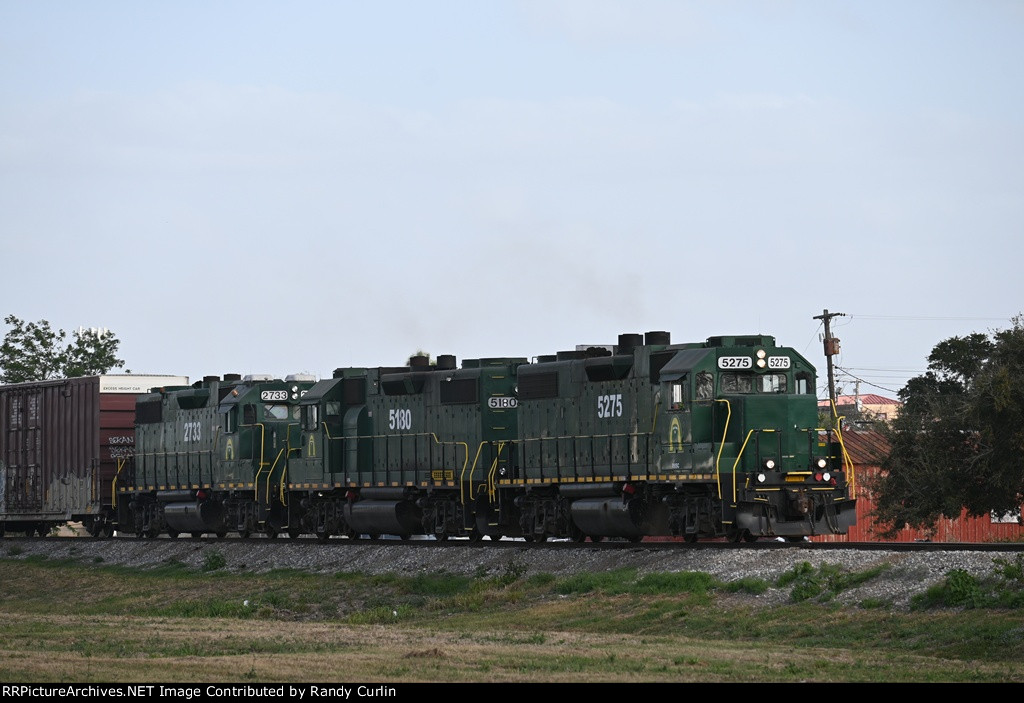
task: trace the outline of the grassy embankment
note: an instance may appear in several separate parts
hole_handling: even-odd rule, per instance
[[[883,601],[840,606],[834,596],[877,575],[803,564],[772,584],[751,580],[724,584],[701,572],[640,575],[632,570],[560,578],[547,574],[529,576],[513,561],[500,574],[385,576],[345,573],[326,575],[284,570],[258,574],[226,571],[223,556],[211,547],[200,570],[176,562],[145,570],[69,560],[57,561],[0,552],[0,680],[6,682],[711,682],[1024,682],[1024,572],[1021,561],[994,563],[991,578],[979,580],[954,571],[943,585],[919,595],[911,612],[896,611]],[[785,588],[788,601],[766,608],[752,596],[771,588]]]

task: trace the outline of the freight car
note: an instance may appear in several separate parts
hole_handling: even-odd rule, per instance
[[[338,368],[330,380],[210,377],[189,387],[165,387],[139,400],[136,453],[118,477],[114,499],[119,529],[141,535],[190,533],[343,536],[521,537],[529,541],[677,536],[690,541],[725,537],[733,541],[843,533],[855,522],[855,482],[838,435],[818,428],[814,367],[798,353],[766,335],[714,337],[700,343],[672,344],[668,332],[620,335],[617,344],[588,346],[527,361],[517,357],[464,360],[460,369],[453,356],[441,356],[434,365],[417,356],[406,367]]]
[[[53,528],[69,521],[79,521],[95,535],[112,533],[116,522],[111,509],[113,480],[118,464],[130,456],[134,448],[136,397],[153,386],[188,383],[188,378],[177,376],[105,375],[79,378],[31,382],[0,386],[0,536],[6,531],[45,535]]]

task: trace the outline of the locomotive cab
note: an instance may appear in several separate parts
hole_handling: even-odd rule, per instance
[[[855,501],[848,495],[847,470],[832,443],[819,438],[814,368],[793,349],[776,347],[772,336],[711,338],[707,343],[713,347],[717,380],[711,439],[718,439],[715,467],[725,511],[723,519],[728,537],[752,539],[761,536],[782,536],[796,540],[809,535],[845,532],[855,518]]]

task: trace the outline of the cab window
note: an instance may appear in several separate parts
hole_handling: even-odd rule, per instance
[[[684,405],[686,376],[676,380],[671,383],[671,409],[681,409]]]
[[[796,393],[801,394],[809,394],[813,392],[810,381],[810,373],[802,372],[797,374],[795,378],[796,384]]]
[[[264,407],[264,416],[270,418],[281,420],[288,419],[289,415],[288,405],[280,404],[266,404]]]
[[[712,398],[713,394],[713,377],[711,373],[706,371],[696,374],[696,398],[699,400],[708,400]]]
[[[720,377],[720,389],[723,394],[748,394],[752,392],[752,379],[750,375],[734,373],[722,373]]]
[[[311,431],[316,430],[319,422],[318,417],[319,411],[319,407],[315,405],[302,406],[302,425],[304,429]]]
[[[761,393],[785,393],[787,388],[787,377],[783,374],[766,374],[760,377],[759,384]]]

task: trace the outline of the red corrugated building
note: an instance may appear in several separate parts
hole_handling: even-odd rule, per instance
[[[881,541],[910,542],[928,540],[938,542],[962,542],[967,543],[1024,540],[1024,528],[1015,516],[1004,518],[988,515],[978,518],[967,516],[966,511],[957,519],[941,519],[932,533],[905,527],[894,540],[883,540],[873,532],[874,523],[870,517],[876,504],[870,490],[870,479],[878,474],[882,461],[888,455],[889,445],[879,431],[848,429],[843,432],[844,443],[856,470],[857,502],[857,524],[850,529],[847,535],[813,537],[813,541],[832,542],[843,541],[858,542]]]

